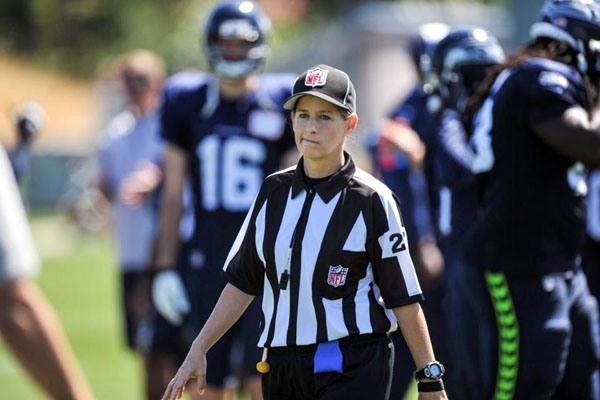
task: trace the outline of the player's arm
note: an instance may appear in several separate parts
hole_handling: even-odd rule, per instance
[[[180,325],[183,321],[183,315],[190,312],[190,303],[187,296],[184,285],[179,274],[175,269],[180,240],[179,227],[183,209],[183,201],[182,197],[187,167],[187,159],[183,150],[167,143],[165,150],[164,162],[163,166],[164,183],[159,215],[159,226],[153,255],[154,268],[157,273],[152,286],[152,298],[158,312],[173,325]]]
[[[414,131],[410,125],[410,122],[401,118],[395,119],[384,119],[380,121],[379,132],[381,139],[389,142],[399,151],[405,153],[408,157],[413,168],[419,167],[422,163],[425,155],[425,145],[421,140],[417,132]]]
[[[559,117],[532,124],[532,128],[537,135],[548,145],[559,153],[574,160],[581,161],[590,166],[596,167],[600,166],[600,106],[596,106],[591,114],[582,108],[578,107],[569,108],[562,113]]]
[[[180,240],[179,227],[180,222],[183,212],[183,192],[184,184],[187,173],[187,156],[181,148],[167,143],[165,147],[163,170],[163,185],[159,216],[159,225],[157,237],[155,258],[154,263],[155,268],[159,270],[173,268],[176,262]]]
[[[206,385],[206,353],[231,327],[240,317],[254,298],[254,296],[247,294],[234,286],[228,283],[224,289],[212,313],[203,328],[194,341],[187,355],[185,360],[168,386],[162,400],[174,400],[182,397],[186,384],[190,378],[197,378],[197,391],[202,394]]]

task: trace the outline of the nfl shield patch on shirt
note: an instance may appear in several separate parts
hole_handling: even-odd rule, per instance
[[[330,266],[327,281],[328,284],[334,287],[342,286],[346,283],[346,279],[348,272],[348,268],[344,268],[343,266],[340,265],[336,266]]]

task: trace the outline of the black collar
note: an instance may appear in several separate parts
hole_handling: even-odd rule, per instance
[[[345,162],[342,168],[332,175],[325,181],[314,186],[314,189],[324,202],[327,203],[339,192],[345,187],[346,187],[354,175],[356,169],[351,157],[350,154],[344,151]],[[307,185],[304,179],[304,167],[303,156],[298,163],[295,172],[292,187],[292,198],[295,198],[303,190],[307,191],[310,189]]]

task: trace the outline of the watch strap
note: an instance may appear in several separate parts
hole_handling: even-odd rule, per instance
[[[418,392],[433,392],[440,391],[444,390],[444,385],[442,380],[441,379],[436,381],[418,382],[417,386]]]

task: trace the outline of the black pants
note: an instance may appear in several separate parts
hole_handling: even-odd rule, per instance
[[[340,349],[343,356],[343,372],[326,372],[314,373],[314,357],[318,346],[312,345],[269,349],[268,360],[270,367],[270,371],[262,376],[263,395],[265,400],[335,400],[339,399],[350,400],[366,399],[371,400],[388,400],[391,383],[394,355],[394,347],[388,335],[362,335],[345,338],[340,340]]]

